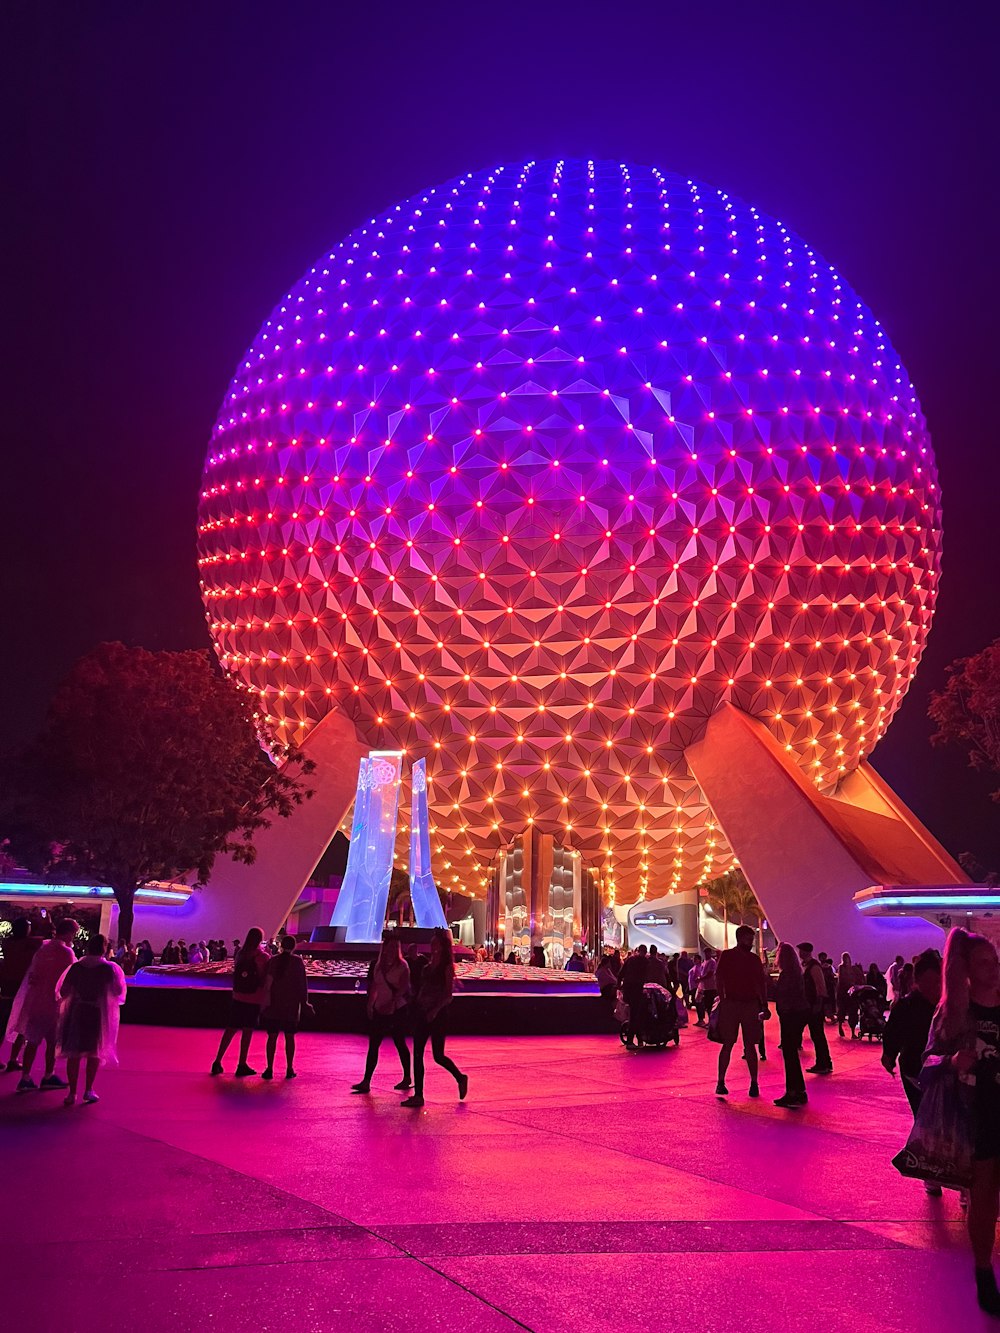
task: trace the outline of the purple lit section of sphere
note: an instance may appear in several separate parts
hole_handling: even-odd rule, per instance
[[[686,886],[723,869],[731,854],[686,766],[684,751],[724,699],[759,717],[826,791],[870,752],[900,703],[926,643],[939,576],[940,496],[929,438],[911,383],[878,323],[834,270],[778,222],[714,189],[648,168],[570,161],[508,166],[463,177],[400,205],[348,237],[301,280],[265,323],[232,382],[212,438],[200,508],[199,562],[212,634],[225,666],[256,692],[275,738],[296,743],[332,706],[348,710],[371,743],[429,756],[435,872],[443,885],[479,891],[496,850],[530,821],[577,849],[621,898]]]

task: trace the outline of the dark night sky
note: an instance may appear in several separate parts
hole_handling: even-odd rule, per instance
[[[579,155],[648,162],[719,185],[777,216],[837,266],[884,323],[914,381],[932,430],[945,498],[944,579],[937,617],[917,680],[874,763],[948,846],[1000,867],[1000,817],[961,756],[929,749],[926,701],[950,660],[1000,636],[995,547],[1000,457],[990,405],[997,386],[998,123],[994,72],[1000,25],[994,4],[828,3],[557,3],[439,4],[111,3],[9,0],[0,23],[8,150],[3,369],[5,694],[8,739],[25,739],[39,723],[51,688],[77,656],[103,638],[174,648],[207,644],[195,572],[195,510],[202,458],[217,407],[236,362],[275,302],[323,250],[378,210],[465,170],[506,160]]]

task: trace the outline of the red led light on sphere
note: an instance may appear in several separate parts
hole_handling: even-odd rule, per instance
[[[870,753],[905,694],[929,630],[940,567],[940,495],[929,437],[911,382],[877,321],[833,269],[777,221],[718,191],[650,168],[569,160],[508,166],[463,177],[400,205],[349,236],[301,280],[266,321],[231,385],[211,439],[199,512],[200,575],[211,631],[224,665],[257,694],[273,736],[295,744],[332,706],[347,710],[374,747],[399,746],[428,760],[436,874],[442,884],[480,892],[495,851],[530,822],[581,852],[620,900],[688,886],[725,868],[732,856],[688,770],[683,753],[725,699],[762,720],[825,791]]]

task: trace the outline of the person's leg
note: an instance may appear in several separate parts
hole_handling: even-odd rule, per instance
[[[455,1064],[445,1052],[446,1033],[441,1026],[432,1031],[431,1037],[432,1053],[434,1061],[452,1075],[459,1084],[462,1078],[461,1072]]]
[[[69,1056],[67,1059],[67,1076],[69,1084],[69,1088],[65,1099],[65,1104],[71,1105],[76,1101],[80,1064],[80,1056]]]
[[[22,1067],[19,1058],[20,1054],[25,1044],[24,1035],[18,1034],[13,1041],[7,1064],[8,1071],[15,1071]]]
[[[24,1049],[24,1055],[22,1071],[22,1082],[30,1079],[31,1072],[38,1047],[38,1042],[26,1041]]]
[[[265,1051],[266,1062],[265,1075],[273,1075],[273,1064],[277,1046],[278,1032],[268,1032],[266,1040]]]
[[[294,1068],[294,1062],[296,1047],[295,1033],[291,1031],[286,1031],[284,1035],[284,1041],[286,1061],[286,1077],[293,1077],[295,1073]]]
[[[808,1029],[815,1051],[814,1071],[826,1071],[832,1069],[832,1061],[825,1032],[822,1013],[811,1012],[808,1019]]]
[[[366,1090],[370,1087],[371,1079],[377,1066],[380,1047],[385,1034],[384,1029],[378,1024],[374,1024],[370,1031],[368,1048],[364,1075],[360,1083],[354,1086],[356,1090]]]
[[[236,1029],[227,1027],[222,1034],[214,1063],[215,1066],[221,1066],[223,1058],[231,1043],[235,1035]]]
[[[405,1035],[398,1027],[393,1033],[393,1040],[400,1062],[402,1074],[402,1083],[408,1085],[411,1080],[411,1058]]]
[[[245,1028],[241,1030],[238,1071],[247,1071],[251,1068],[248,1063],[248,1059],[253,1032],[253,1028]]]
[[[758,1076],[759,1068],[757,1042],[759,1035],[758,1029],[760,1025],[755,1016],[752,1021],[748,1018],[742,1021],[740,1025],[745,1049],[750,1081],[750,1091],[753,1096],[758,1086]]]
[[[734,1042],[730,1043],[726,1042],[720,1048],[718,1059],[718,1070],[717,1093],[721,1094],[726,1090],[725,1077],[729,1065]]]
[[[423,1024],[419,1024],[415,1027],[413,1039],[413,1089],[414,1099],[423,1100],[425,1070],[425,1049],[429,1034],[427,1029]]]
[[[45,1045],[45,1065],[44,1076],[46,1079],[51,1078],[54,1074],[56,1058],[56,1041],[54,1033],[52,1036],[46,1038]]]
[[[1000,1194],[1000,1158],[974,1162],[972,1180],[968,1194],[967,1227],[974,1259],[978,1301],[982,1309],[995,1316],[1000,1315],[1000,1296],[992,1264]]]
[[[100,1058],[96,1056],[88,1056],[86,1061],[85,1088],[84,1094],[85,1098],[93,1094],[93,1087],[100,1065]]]

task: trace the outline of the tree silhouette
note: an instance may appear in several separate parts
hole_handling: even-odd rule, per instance
[[[135,890],[145,883],[194,872],[196,883],[205,883],[217,855],[226,854],[248,864],[256,858],[252,838],[275,817],[286,817],[309,795],[302,778],[313,766],[296,752],[266,759],[259,744],[252,696],[225,677],[204,652],[155,652],[105,642],[81,659],[56,691],[39,737],[6,765],[0,828],[18,862],[43,875],[88,878],[112,888],[119,907],[119,935],[131,941]]]

